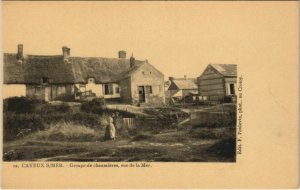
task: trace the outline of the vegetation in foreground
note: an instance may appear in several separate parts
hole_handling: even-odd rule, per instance
[[[182,117],[187,117],[186,113],[181,112],[176,108],[164,108],[148,109],[144,112],[152,118],[156,118],[154,123],[146,123],[142,126],[138,126],[135,128],[128,128],[118,135],[116,141],[103,141],[104,131],[107,112],[116,110],[104,110],[101,104],[88,102],[89,106],[71,106],[64,104],[54,106],[43,102],[25,99],[26,103],[30,102],[34,106],[28,106],[29,110],[16,111],[8,105],[9,100],[4,101],[5,106],[4,113],[4,152],[3,156],[5,161],[20,161],[24,160],[39,161],[173,161],[191,161],[189,162],[198,161],[230,162],[235,161],[235,122],[223,122],[227,125],[216,125],[219,127],[203,126],[178,126],[175,121]],[[129,113],[120,113],[124,116],[137,117]],[[23,101],[25,100],[16,98],[12,101]],[[160,126],[163,120],[167,120],[167,122]],[[174,120],[174,112],[176,116]]]

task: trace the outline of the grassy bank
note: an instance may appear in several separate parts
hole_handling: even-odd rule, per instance
[[[136,127],[118,131],[116,141],[103,141],[107,115],[118,110],[108,109],[99,101],[89,102],[81,104],[76,104],[72,105],[63,103],[57,104],[51,104],[35,100],[21,98],[17,98],[4,101],[4,148],[3,159],[6,161],[26,161],[30,160],[35,161],[149,161],[204,162],[212,161],[219,162],[231,162],[235,161],[235,120],[230,120],[222,121],[222,118],[214,121],[218,123],[212,126],[210,123],[198,125],[192,125],[187,123],[181,126],[177,124],[190,116],[178,108],[163,107],[155,108],[141,108],[141,114],[136,115],[132,113],[124,111],[119,111],[121,117],[131,117],[136,119]],[[18,105],[25,106],[26,109],[18,109]]]

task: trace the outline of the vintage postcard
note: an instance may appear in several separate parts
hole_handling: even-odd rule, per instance
[[[236,1],[93,1],[3,1],[2,6],[2,50],[1,54],[2,88],[2,141],[2,188],[97,188],[101,189],[124,188],[130,189],[147,188],[298,188],[298,181],[299,69],[299,13],[297,1]]]

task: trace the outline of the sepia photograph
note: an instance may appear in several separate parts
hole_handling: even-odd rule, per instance
[[[210,37],[212,41],[215,35],[203,36],[197,32],[192,33],[197,27],[188,19],[189,15],[184,13],[179,18],[178,23],[163,18],[164,14],[152,15],[150,7],[145,7],[143,14],[136,18],[135,6],[122,5],[132,10],[126,15],[112,14],[117,8],[101,2],[92,7],[88,3],[76,8],[69,8],[67,12],[62,11],[66,5],[61,6],[57,3],[46,3],[58,9],[43,9],[44,3],[37,3],[27,9],[21,9],[17,3],[5,4],[7,17],[13,14],[4,30],[4,39],[3,70],[4,75],[3,94],[4,138],[3,161],[111,161],[188,162],[235,162],[236,152],[236,121],[237,63],[208,56],[202,48],[211,46],[203,41]],[[198,23],[215,29],[205,17]],[[184,50],[188,44],[195,46],[195,50]],[[167,14],[181,14],[180,10],[174,10]],[[89,12],[82,12],[83,8],[88,8]],[[42,8],[36,10],[35,5]],[[15,13],[16,8],[21,10]],[[165,42],[172,43],[167,46]]]
[[[294,188],[299,186],[299,23],[299,1],[293,1],[14,1],[6,0],[1,3],[2,7],[0,68],[1,82],[1,118],[1,187],[17,189],[185,189]]]

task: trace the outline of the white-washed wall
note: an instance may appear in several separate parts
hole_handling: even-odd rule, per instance
[[[104,86],[106,84],[97,84],[92,82],[88,82],[90,83],[83,85],[85,84],[75,84],[76,88],[80,89],[81,92],[92,90],[91,91],[96,94],[97,97],[112,98],[120,98],[120,89],[118,84],[117,83],[113,83],[113,94],[105,95],[104,90],[105,89]],[[119,93],[116,92],[116,88],[119,88]]]
[[[104,98],[120,98],[120,94],[121,88],[120,90],[119,84],[115,83],[111,84],[113,85],[112,89],[113,87],[113,94],[108,95],[104,95]],[[116,89],[119,88],[119,93],[116,92]],[[104,88],[104,83],[103,85],[103,90]]]

